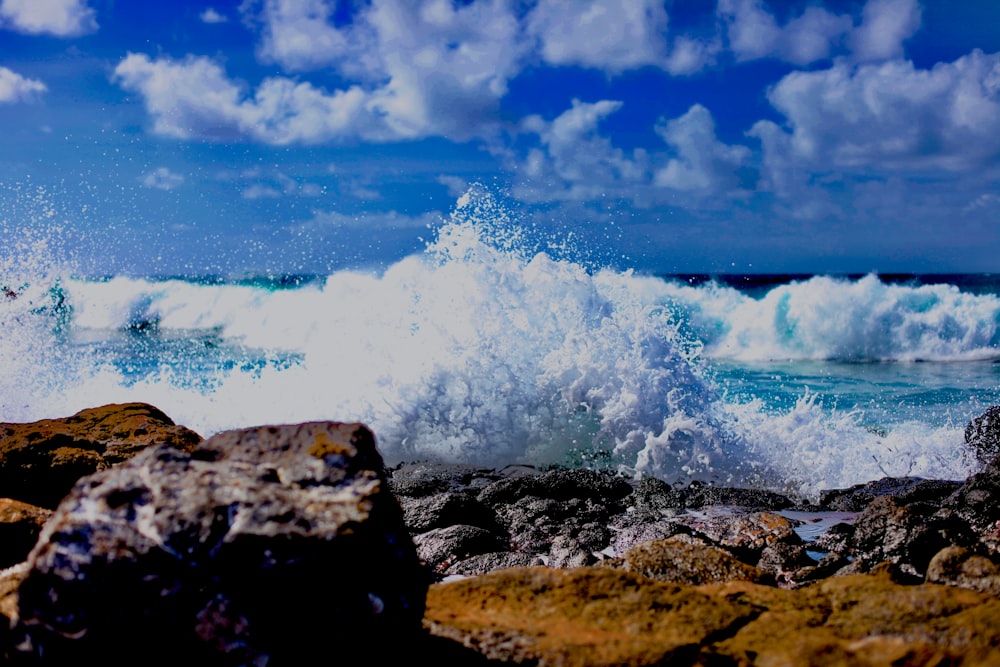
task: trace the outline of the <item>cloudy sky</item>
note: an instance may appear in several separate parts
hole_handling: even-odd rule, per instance
[[[568,239],[594,260],[650,272],[1000,272],[1000,3],[994,1],[892,0],[471,0],[170,0],[0,0],[0,252],[16,252],[18,238],[47,233],[88,273],[164,274],[254,271],[317,272],[352,266],[381,266],[421,247],[469,184],[481,182],[504,200],[512,218],[549,239]]]

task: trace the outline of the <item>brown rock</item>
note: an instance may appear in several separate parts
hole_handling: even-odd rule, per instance
[[[927,568],[926,578],[928,582],[962,587],[1000,597],[1000,567],[988,558],[959,546],[950,546],[937,553],[932,559]]]
[[[126,460],[150,445],[163,444],[185,451],[191,450],[202,439],[199,435],[182,426],[175,425],[171,419],[155,407],[140,402],[87,409],[67,418],[46,420],[30,423],[0,423],[0,488],[5,496],[50,509],[55,507],[79,478]]]
[[[640,544],[627,551],[621,558],[608,561],[608,565],[629,572],[640,574],[663,582],[695,585],[731,581],[749,581],[769,584],[774,582],[773,576],[757,568],[739,561],[727,551],[717,547],[699,544],[688,539],[674,537]]]
[[[37,540],[42,527],[51,514],[51,510],[41,508],[8,498],[0,498],[0,569],[6,568],[23,561]]]
[[[599,568],[560,570],[545,568],[522,568],[498,571],[481,577],[430,586],[424,625],[435,636],[446,637],[479,651],[489,659],[524,664],[596,667],[606,665],[692,664],[702,645],[713,636],[730,633],[756,616],[759,609],[742,601],[707,595],[693,588],[662,583],[631,573]]]

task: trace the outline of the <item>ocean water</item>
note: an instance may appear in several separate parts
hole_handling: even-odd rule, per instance
[[[428,459],[498,465],[515,463],[604,466],[678,482],[694,479],[768,488],[813,498],[820,491],[893,475],[960,479],[976,468],[962,441],[966,422],[1000,399],[1000,276],[654,276],[597,267],[564,245],[541,240],[520,227],[485,193],[464,196],[424,250],[377,272],[343,271],[321,276],[82,278],[54,260],[44,236],[26,238],[0,259],[0,421],[24,421],[68,415],[80,409],[110,402],[147,401],[205,436],[234,427],[324,419],[363,421],[373,429],[388,462]]]

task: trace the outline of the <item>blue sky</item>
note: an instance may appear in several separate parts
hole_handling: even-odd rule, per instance
[[[1000,272],[1000,3],[900,0],[769,2],[762,0],[542,0],[517,2],[498,0],[279,0],[142,2],[138,0],[0,0],[0,253],[20,252],[19,239],[47,235],[86,274],[149,274],[329,271],[350,266],[382,266],[420,248],[470,183],[482,183],[500,194],[516,220],[549,238],[572,238],[593,260],[650,272]]]

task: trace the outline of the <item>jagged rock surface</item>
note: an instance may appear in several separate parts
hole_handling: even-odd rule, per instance
[[[382,462],[370,432],[361,425],[323,422],[284,427],[262,427],[219,434],[189,453],[163,446],[152,447],[124,464],[81,480],[50,519],[28,561],[29,570],[18,590],[19,640],[46,664],[136,664],[297,665],[327,654],[343,659],[391,660],[391,652],[419,630],[428,580],[404,526],[400,508],[386,488]]]

